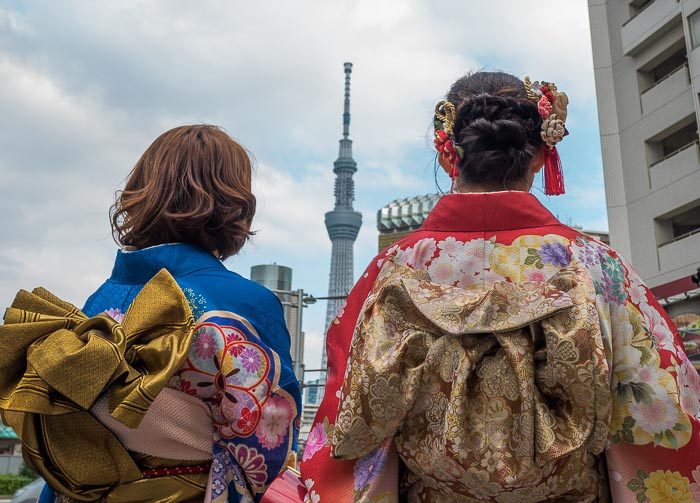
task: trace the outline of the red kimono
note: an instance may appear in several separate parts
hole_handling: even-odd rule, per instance
[[[300,471],[308,491],[306,501],[316,503],[426,501],[447,501],[541,501],[558,497],[558,501],[604,501],[612,497],[615,502],[700,502],[700,378],[687,359],[674,325],[632,268],[607,246],[560,223],[532,194],[521,192],[445,194],[420,229],[378,255],[367,268],[329,329],[327,340],[329,374],[325,395],[306,444]],[[385,292],[393,276],[409,276],[415,271],[415,299],[444,285],[441,295],[455,295],[483,308],[490,295],[512,290],[512,294],[502,294],[503,302],[517,302],[517,296],[531,295],[521,306],[540,304],[550,286],[559,292],[565,275],[579,276],[583,300],[589,294],[590,310],[597,313],[593,338],[601,344],[588,352],[589,367],[574,366],[573,394],[589,395],[584,382],[606,382],[606,390],[589,399],[571,398],[595,405],[595,429],[581,418],[571,431],[588,431],[589,439],[558,438],[563,442],[576,443],[582,464],[589,463],[578,478],[564,484],[554,475],[565,468],[552,453],[556,435],[545,446],[535,430],[536,447],[517,445],[524,432],[497,429],[498,420],[513,426],[513,413],[499,409],[509,394],[508,365],[500,370],[497,355],[489,353],[473,372],[485,396],[494,396],[482,406],[494,409],[479,416],[477,402],[460,411],[466,416],[491,418],[483,424],[474,420],[455,434],[446,420],[455,397],[443,394],[447,380],[454,391],[459,371],[427,388],[428,373],[423,374],[421,387],[408,392],[406,362],[388,362],[400,347],[396,339],[413,330],[394,323],[380,311],[391,311]],[[431,446],[417,437],[407,437],[406,427],[418,411],[433,431]],[[565,307],[550,307],[547,316],[562,308],[572,320],[585,320],[575,295],[568,295]],[[386,401],[370,414],[371,402],[394,395],[398,412]],[[366,351],[367,337],[381,337],[372,343],[387,345]],[[461,432],[470,455],[457,451]],[[381,374],[389,368],[400,369],[397,374]],[[441,355],[466,354],[443,349]],[[465,488],[463,493],[450,493],[456,486]],[[521,357],[536,349],[520,349]],[[599,491],[590,491],[591,483],[598,484]],[[430,414],[441,416],[431,424]],[[424,319],[415,326],[431,324]],[[403,406],[409,393],[412,402]]]

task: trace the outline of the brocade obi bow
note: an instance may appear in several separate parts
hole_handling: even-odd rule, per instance
[[[99,398],[105,395],[111,417],[130,428],[137,428],[153,401],[187,357],[194,326],[194,320],[185,296],[171,275],[164,268],[145,285],[119,323],[105,313],[89,318],[74,306],[39,288],[32,292],[20,291],[6,314],[0,332],[0,409],[4,419],[21,437],[25,461],[60,493],[78,500],[89,501],[98,499],[118,485],[143,478],[139,465],[113,434],[88,411]]]
[[[333,457],[347,459],[363,457],[391,437],[409,472],[402,485],[422,484],[422,492],[436,491],[431,501],[457,494],[482,499],[513,491],[524,496],[541,484],[547,496],[596,492],[599,481],[597,458],[605,446],[611,409],[610,384],[592,281],[583,266],[572,265],[545,282],[498,282],[485,292],[432,283],[426,273],[388,262],[363,306],[352,338],[347,369],[332,437]],[[574,487],[583,474],[589,479]]]

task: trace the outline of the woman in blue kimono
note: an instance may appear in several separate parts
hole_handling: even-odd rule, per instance
[[[61,442],[60,435],[48,435],[29,453],[30,463],[50,482],[40,501],[71,501],[85,498],[96,501],[172,501],[257,502],[270,482],[295,459],[301,398],[290,355],[290,341],[280,301],[271,291],[227,269],[221,261],[236,254],[252,234],[250,227],[255,211],[255,198],[251,191],[251,165],[247,152],[219,128],[207,125],[180,126],[161,135],[143,154],[130,175],[111,212],[114,237],[121,246],[110,278],[88,298],[74,332],[80,332],[84,318],[98,319],[114,337],[123,328],[128,369],[118,383],[113,376],[95,401],[87,400],[85,409],[124,446],[137,470],[125,470],[112,481],[79,483],[76,479],[100,461],[91,462],[92,452],[85,452],[82,467],[76,469],[74,461],[52,455],[51,442]],[[126,392],[110,390],[110,386],[122,386],[140,378],[143,386],[127,390],[139,400],[122,399]],[[147,390],[152,375],[167,376],[157,393]],[[0,401],[4,414],[11,419],[19,407]],[[188,339],[166,338],[174,326]],[[49,383],[50,388],[62,389],[59,383]],[[71,373],[70,362],[65,363],[66,375]],[[91,372],[98,372],[99,365],[93,362]]]

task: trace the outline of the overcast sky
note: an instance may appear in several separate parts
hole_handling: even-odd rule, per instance
[[[342,131],[343,61],[353,61],[351,134],[357,164],[355,209],[363,212],[363,226],[355,245],[355,278],[377,251],[376,211],[393,199],[435,192],[430,126],[433,108],[455,79],[472,69],[497,69],[554,82],[571,97],[567,127],[571,133],[560,146],[568,193],[556,199],[536,194],[563,221],[596,230],[607,229],[587,6],[585,0],[567,0],[542,6],[520,0],[463,1],[355,0],[272,2],[156,0],[88,1],[3,1],[0,10],[0,304],[8,305],[19,288],[45,287],[78,305],[109,276],[117,247],[111,239],[108,212],[114,194],[143,151],[164,130],[187,123],[219,124],[256,157],[255,190],[259,203],[254,225],[259,234],[227,266],[248,278],[251,265],[274,262],[294,268],[293,286],[320,297],[327,294],[330,244],[324,225],[324,213],[333,207],[333,165]],[[319,367],[325,304],[320,302],[304,311],[307,366]]]

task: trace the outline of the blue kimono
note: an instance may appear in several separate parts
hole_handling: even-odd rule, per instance
[[[214,423],[213,450],[206,500],[213,502],[251,502],[259,500],[264,490],[285,467],[290,454],[296,452],[301,400],[300,386],[294,374],[290,353],[290,337],[287,330],[280,301],[267,289],[229,270],[211,253],[190,244],[167,244],[136,251],[119,251],[111,277],[87,300],[82,312],[91,317],[104,311],[119,322],[143,286],[163,267],[173,276],[187,298],[196,322],[188,359],[169,383],[170,387],[197,397],[209,406]]]

